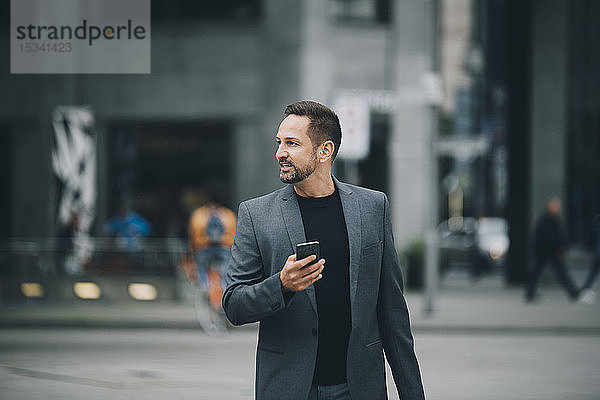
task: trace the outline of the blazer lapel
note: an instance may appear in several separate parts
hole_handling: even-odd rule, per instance
[[[350,300],[352,320],[352,324],[354,327],[357,316],[355,312],[355,304],[358,280],[360,260],[361,240],[361,229],[360,206],[359,202],[352,196],[352,189],[340,182],[334,176],[334,181],[339,191],[342,205],[343,212],[348,234],[349,250],[349,254],[350,258],[349,262]]]
[[[296,195],[292,185],[288,185],[281,196],[281,209],[284,221],[292,248],[295,252],[296,245],[300,243],[306,242],[306,238],[302,219]],[[310,285],[305,291],[315,312],[318,316],[317,309],[316,297],[313,285]]]

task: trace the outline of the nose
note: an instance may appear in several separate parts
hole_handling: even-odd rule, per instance
[[[281,143],[280,145],[279,143],[275,156],[277,160],[280,160],[282,158],[287,158],[288,154],[288,153],[283,147],[283,143]]]

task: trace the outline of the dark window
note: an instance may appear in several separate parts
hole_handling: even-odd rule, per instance
[[[239,0],[217,1],[198,1],[194,2],[187,0],[172,0],[170,1],[153,1],[151,5],[151,16],[153,22],[193,21],[228,20],[255,20],[259,18],[261,14],[261,0]]]
[[[343,22],[371,22],[386,23],[391,21],[391,9],[389,0],[331,0],[332,14],[335,20]]]
[[[0,238],[3,238],[11,236],[12,220],[11,216],[13,187],[12,182],[12,138],[11,133],[7,125],[0,125],[0,212]]]
[[[147,219],[152,226],[152,236],[158,237],[173,236],[182,237],[186,235],[187,221],[190,205],[208,197],[217,197],[220,203],[231,208],[232,169],[231,148],[232,144],[230,123],[217,121],[215,122],[166,122],[118,124],[112,128],[110,138],[110,184],[111,194],[109,208],[111,214],[115,213],[124,195],[132,196],[132,207]]]
[[[336,159],[334,166],[334,174],[347,182],[373,189],[385,192],[389,195],[389,159],[388,154],[390,131],[391,133],[391,123],[389,114],[371,113],[370,118],[370,135],[369,154],[363,160],[357,161],[351,161],[340,159]]]
[[[382,191],[388,193],[389,172],[389,161],[388,157],[389,139],[391,129],[390,118],[389,114],[372,113],[370,120],[370,128],[371,134],[369,155],[363,160],[359,161],[359,175],[362,180],[361,184],[373,189]]]
[[[600,24],[596,17],[600,12],[600,3],[593,0],[570,2],[569,46],[568,119],[568,170],[568,208],[567,217],[571,242],[582,244],[590,244],[592,218],[600,213],[600,104],[599,100],[600,86]]]
[[[8,1],[3,1],[5,2],[0,2],[0,31],[3,32],[8,32],[10,25],[10,2]]]

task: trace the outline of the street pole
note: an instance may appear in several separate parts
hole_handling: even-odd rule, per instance
[[[437,152],[438,120],[438,107],[436,102],[432,101],[428,117],[430,129],[429,154],[430,165],[429,182],[429,209],[427,225],[425,236],[426,251],[425,256],[425,280],[424,307],[424,314],[430,316],[435,309],[435,303],[438,286],[438,275],[439,253],[437,229],[438,219],[438,156]],[[425,3],[428,9],[425,15],[425,32],[427,52],[430,57],[431,66],[430,70],[439,77],[438,42],[439,33],[438,29],[439,13],[439,0],[430,0]]]

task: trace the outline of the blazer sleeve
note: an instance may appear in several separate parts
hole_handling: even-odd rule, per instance
[[[400,399],[405,400],[417,400],[424,399],[424,393],[419,366],[414,350],[413,339],[410,328],[409,313],[403,293],[403,281],[400,267],[394,243],[388,200],[384,193],[384,238],[380,284],[377,308],[379,328],[385,353],[391,369]]]
[[[239,207],[237,227],[225,278],[226,286],[222,302],[224,312],[231,323],[235,325],[241,325],[258,321],[275,313],[286,306],[281,287],[281,282],[278,274],[266,276],[250,212],[246,203],[242,202]]]

